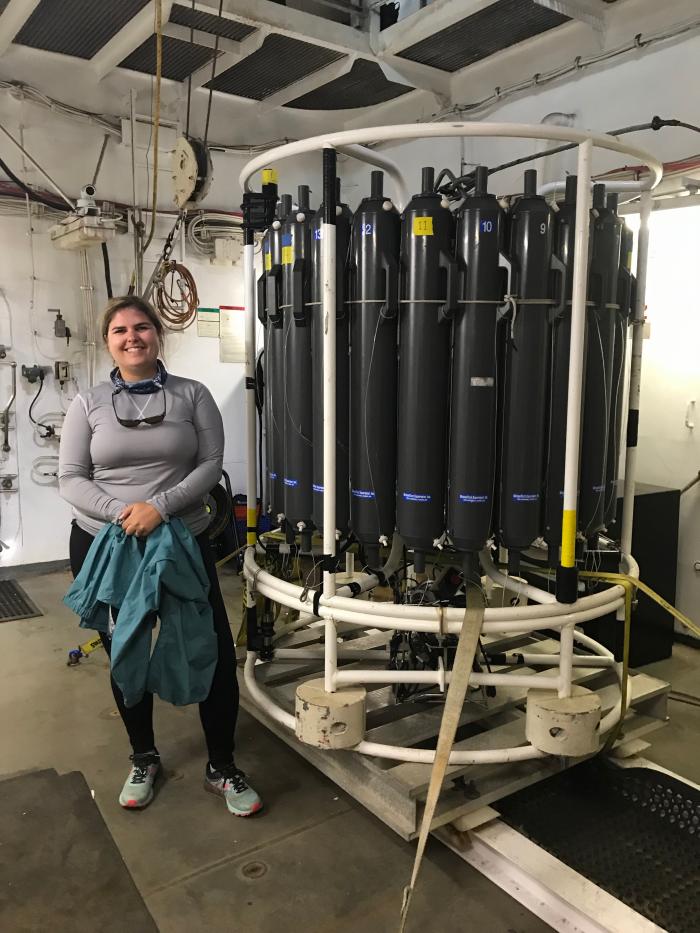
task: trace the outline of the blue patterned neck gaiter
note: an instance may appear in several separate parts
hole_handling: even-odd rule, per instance
[[[110,379],[115,388],[115,395],[124,390],[133,394],[151,394],[156,392],[163,388],[167,380],[168,374],[164,366],[160,360],[157,360],[157,372],[154,378],[142,380],[132,383],[127,383],[122,377],[119,368],[115,367],[110,374]]]

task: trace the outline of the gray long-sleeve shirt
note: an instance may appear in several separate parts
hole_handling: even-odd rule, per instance
[[[121,419],[134,419],[161,414],[165,393],[166,415],[161,423],[128,428],[120,424],[115,416],[112,383],[104,382],[77,396],[70,405],[62,429],[59,456],[59,487],[61,496],[71,504],[78,525],[90,534],[97,534],[105,522],[114,521],[127,504],[144,501],[154,506],[167,521],[171,516],[181,518],[195,536],[203,532],[209,523],[209,515],[204,506],[204,497],[221,480],[224,436],[221,414],[209,390],[199,382],[169,374],[164,389],[151,395],[131,395],[124,391],[114,398]]]

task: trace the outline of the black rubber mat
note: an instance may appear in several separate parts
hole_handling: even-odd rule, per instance
[[[15,933],[22,931],[54,931],[58,933],[157,933],[157,928],[128,871],[82,775],[76,772],[60,776],[53,769],[29,773],[0,782],[0,930]]]
[[[697,933],[700,926],[700,791],[661,772],[646,768],[619,768],[600,759],[593,759],[501,800],[496,806],[504,821],[559,859],[669,933]]]
[[[43,615],[42,611],[35,605],[17,581],[11,580],[0,580],[0,622],[10,621],[20,619],[38,617]]]

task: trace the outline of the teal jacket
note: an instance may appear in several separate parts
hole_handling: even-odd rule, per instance
[[[146,691],[158,694],[162,699],[177,705],[184,705],[203,701],[208,696],[218,657],[218,643],[214,628],[212,610],[208,601],[209,581],[197,543],[180,518],[160,525],[144,539],[126,535],[119,525],[107,523],[95,538],[81,570],[65,596],[64,602],[79,615],[81,627],[108,633],[110,606],[119,613],[113,633],[111,651],[111,672],[123,695],[127,708],[138,703]],[[151,636],[156,614],[160,617],[160,628],[155,646],[151,654]]]

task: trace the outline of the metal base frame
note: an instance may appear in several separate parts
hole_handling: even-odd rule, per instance
[[[349,751],[325,751],[301,743],[292,731],[259,706],[241,677],[241,703],[247,711],[405,839],[417,836],[431,769],[429,764],[391,761]],[[562,759],[550,756],[506,764],[450,765],[432,828],[445,825],[477,811],[507,795],[575,764],[581,759]],[[471,700],[465,704],[455,749],[491,749],[524,744],[526,687],[498,687],[496,698],[486,698],[480,690],[471,692]],[[369,684],[367,699],[367,739],[373,742],[434,747],[442,713],[442,703],[426,704],[412,701],[396,705],[390,685]],[[286,637],[287,659],[256,665],[256,681],[273,703],[293,716],[297,685],[323,672],[323,628],[315,627]],[[630,705],[618,745],[629,745],[665,723],[668,684],[643,673],[630,677]],[[365,652],[365,657],[386,667],[388,633],[349,627],[339,648],[341,668],[353,669],[353,660],[343,665],[342,654],[345,647]],[[588,667],[576,669],[573,680],[599,692],[605,714],[619,698],[616,674],[609,668]],[[529,654],[550,655],[557,643],[552,640],[513,636],[488,641],[490,651],[525,651]],[[528,667],[518,673],[529,674],[534,688],[540,675]]]

